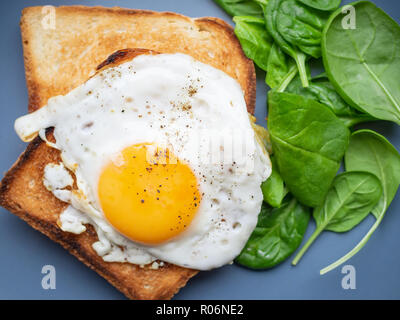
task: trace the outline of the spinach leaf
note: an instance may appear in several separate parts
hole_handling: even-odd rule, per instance
[[[288,190],[304,205],[314,207],[321,204],[340,166],[340,162],[348,145],[350,133],[348,128],[327,108],[314,100],[290,93],[280,93],[273,90],[269,92],[269,110],[268,125],[273,151],[276,158],[279,170]]]
[[[336,9],[340,6],[341,0],[297,0],[304,4],[310,7],[320,10],[327,11],[331,11]]]
[[[267,66],[266,83],[272,88],[277,88],[277,91],[282,92],[292,80],[298,71],[295,61],[291,57],[286,55],[276,43],[273,43],[272,47],[269,53],[268,61]]]
[[[291,81],[286,90],[286,92],[294,93],[300,95],[313,99],[330,108],[335,114],[348,128],[358,123],[376,120],[376,119],[367,114],[362,113],[352,108],[341,98],[327,78],[322,75],[320,75],[312,79],[308,88],[304,88],[301,84],[299,77],[297,77]]]
[[[316,81],[319,80],[329,80],[327,75],[326,72],[323,72],[313,77],[312,80]]]
[[[385,213],[396,193],[400,183],[400,155],[394,147],[384,137],[373,131],[369,130],[360,130],[353,133],[351,137],[349,147],[345,155],[345,165],[347,171],[360,170],[372,173],[378,177],[383,187],[383,193],[377,205],[373,208],[372,212],[376,219],[374,224],[362,239],[352,250],[332,264],[320,271],[321,274],[326,273],[340,265],[356,254],[367,242],[382,221]]]
[[[263,13],[261,8],[255,1],[251,0],[214,0],[217,4],[231,16],[250,16],[262,18],[263,17]]]
[[[232,20],[236,23],[234,31],[239,40],[243,50],[247,57],[253,60],[257,66],[266,71],[268,64],[268,59],[273,41],[272,37],[268,33],[265,27],[265,21],[262,19],[249,16],[235,16]]]
[[[271,205],[273,207],[279,208],[284,198],[287,193],[284,183],[280,174],[274,157],[270,156],[271,161],[272,165],[272,171],[270,176],[267,180],[262,183],[261,188],[263,193],[264,201]]]
[[[323,62],[330,80],[338,92],[348,104],[379,119],[394,121],[400,125],[400,83],[399,79],[400,69],[400,26],[385,13],[370,2],[359,2],[351,4],[355,9],[356,29],[344,29],[342,25],[343,15],[339,9],[330,17],[323,31],[322,42]]]
[[[253,269],[261,269],[273,267],[283,261],[288,257],[297,249],[301,242],[306,231],[310,216],[309,209],[298,203],[294,197],[287,196],[282,204],[280,208],[272,208],[264,203],[259,215],[257,225],[244,248],[235,261],[240,264]]]
[[[321,38],[323,28],[328,18],[329,13],[324,11],[316,10],[307,6],[296,0],[273,0],[279,2],[276,8],[276,19],[275,23],[277,30],[284,39],[289,43],[298,48],[303,52],[315,58],[319,58],[321,55]]]
[[[378,202],[382,194],[382,187],[378,178],[372,174],[367,172],[346,172],[337,176],[333,182],[331,189],[329,191],[323,204],[314,209],[313,216],[316,222],[316,229],[309,239],[293,260],[292,264],[296,265],[301,258],[322,231],[327,230],[337,232],[345,232],[350,230],[360,223],[370,212]]]
[[[277,19],[278,11],[281,0],[269,0],[267,4],[261,4],[262,9],[263,8],[266,24],[267,29],[269,33],[274,39],[276,43],[283,51],[294,59],[296,63],[300,76],[303,86],[308,87],[308,81],[305,64],[306,59],[306,55],[297,48],[285,40],[282,36],[278,31],[277,26]]]

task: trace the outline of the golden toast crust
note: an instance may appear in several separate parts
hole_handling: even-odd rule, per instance
[[[144,44],[144,49],[134,49],[118,50],[130,46],[132,42],[115,34],[111,36],[111,44],[103,39],[107,44],[100,49],[96,44],[94,51],[101,51],[96,55],[85,51],[79,59],[75,59],[82,47],[73,50],[71,56],[66,54],[62,49],[55,50],[57,54],[49,59],[49,66],[41,67],[47,63],[34,48],[40,41],[54,45],[58,42],[51,38],[47,39],[48,34],[42,35],[37,27],[37,20],[42,7],[24,8],[21,24],[25,67],[29,98],[29,110],[33,111],[44,105],[49,97],[60,94],[64,94],[88,79],[98,65],[97,71],[123,62],[137,54],[149,53],[154,54],[158,51],[167,53],[180,52],[186,53],[203,62],[208,63],[236,77],[244,90],[248,111],[253,113],[255,101],[255,75],[253,63],[245,57],[231,27],[218,18],[206,18],[192,19],[178,14],[166,12],[161,13],[141,10],[129,10],[118,8],[86,7],[75,6],[56,8],[57,19],[70,18],[92,22],[94,18],[109,19],[114,27],[116,23],[126,20],[132,24],[131,16],[139,17],[137,23],[141,25],[151,17],[151,23],[163,19],[173,18],[174,23],[187,23],[186,27],[195,25],[198,30],[208,30],[209,35],[213,40],[208,45],[211,49],[215,44],[224,45],[235,58],[225,59],[224,54],[228,55],[227,51],[215,52],[213,60],[204,53],[202,41],[192,47],[200,50],[191,52],[189,47],[185,48],[185,44],[177,44],[175,39],[148,39],[144,42],[137,38],[135,42]],[[61,231],[57,224],[58,215],[67,205],[58,200],[42,185],[43,169],[48,163],[60,161],[59,152],[47,146],[38,136],[30,143],[25,151],[6,174],[0,185],[0,205],[17,215],[33,227],[60,244],[81,261],[102,276],[130,299],[170,299],[197,271],[168,264],[157,270],[146,267],[142,268],[128,263],[113,263],[105,262],[93,251],[91,244],[98,240],[93,228],[89,227],[86,233],[76,235]],[[48,80],[56,75],[51,68],[52,63],[58,64],[58,71],[65,70],[60,79]],[[118,46],[107,54],[120,50],[101,63],[107,55],[103,55],[105,48],[109,49]],[[77,68],[82,67],[83,71],[77,74]],[[79,42],[80,33],[75,41]]]
[[[42,7],[29,7],[24,9],[20,23],[29,100],[29,111],[33,111],[44,105],[49,97],[66,93],[86,80],[97,65],[112,53],[123,48],[143,48],[166,53],[174,53],[179,52],[191,55],[196,59],[222,70],[237,80],[244,91],[249,112],[254,113],[256,93],[254,64],[244,54],[231,26],[219,18],[207,17],[193,19],[173,12],[157,12],[146,10],[135,10],[131,9],[77,6],[62,6],[56,8],[55,15],[57,37],[54,36],[55,30],[43,28],[42,23],[43,16]],[[53,47],[45,48],[41,46],[43,38],[52,43]],[[54,67],[51,63],[57,65],[57,72],[53,77]],[[62,60],[67,58],[68,62],[63,65]]]

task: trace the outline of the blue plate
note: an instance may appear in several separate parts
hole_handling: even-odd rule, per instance
[[[345,234],[339,234],[324,232],[295,268],[290,265],[290,259],[275,268],[264,271],[253,271],[234,265],[229,265],[219,269],[201,273],[194,278],[176,295],[174,299],[400,299],[400,255],[398,234],[400,226],[400,196],[397,196],[391,205],[381,225],[364,248],[346,264],[354,266],[356,274],[356,289],[343,289],[342,282],[344,275],[340,267],[323,276],[319,276],[319,270],[339,258],[356,244],[375,221],[370,216],[353,230]],[[99,276],[81,263],[58,245],[30,227],[25,222],[0,207],[0,299],[123,299],[124,296]],[[13,129],[14,120],[27,112],[27,93],[24,76],[23,58],[19,26],[19,21],[22,7],[38,5],[69,5],[71,1],[34,0],[26,1],[1,1],[0,38],[3,44],[0,54],[2,65],[2,77],[0,81],[1,100],[0,137],[0,172],[6,172],[26,146],[18,138]],[[150,0],[89,1],[77,0],[74,4],[116,6],[164,11],[173,11],[194,17],[205,16],[214,16],[222,18],[231,23],[231,18],[210,0]],[[256,116],[263,125],[266,114],[266,86],[264,82],[265,73],[257,70],[257,101]],[[400,128],[395,124],[381,121],[368,127],[377,131],[387,137],[400,151]],[[44,265],[53,265],[56,270],[56,290],[43,290],[41,283],[43,276],[41,272]],[[374,0],[376,4],[382,8],[398,22],[400,22],[400,2],[395,0]],[[310,236],[315,227],[314,223],[310,223],[305,239]]]

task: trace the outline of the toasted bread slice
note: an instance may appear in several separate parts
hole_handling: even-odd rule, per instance
[[[60,7],[56,9],[56,29],[51,32],[41,29],[42,7],[35,7],[24,9],[21,24],[26,75],[29,97],[29,110],[35,110],[44,105],[49,97],[65,93],[87,80],[94,70],[112,66],[132,58],[137,54],[152,53],[142,49],[120,50],[101,63],[106,57],[117,49],[139,46],[159,52],[183,52],[224,71],[237,79],[243,88],[249,112],[254,112],[255,92],[255,76],[253,63],[245,57],[231,27],[219,19],[209,18],[191,19],[177,14],[115,8],[111,9],[98,7],[92,8],[80,7]],[[6,174],[0,185],[0,205],[19,216],[33,227],[59,243],[80,260],[101,275],[130,299],[170,299],[197,271],[168,264],[154,271],[151,267],[141,267],[127,263],[112,263],[103,261],[92,248],[91,244],[97,240],[97,235],[90,226],[85,233],[78,235],[63,232],[57,225],[58,216],[67,205],[54,197],[43,185],[43,169],[49,162],[60,162],[59,152],[49,147],[38,136],[29,145],[26,150]]]
[[[48,98],[55,95],[65,94],[88,79],[94,69],[111,53],[124,48],[142,48],[167,53],[181,52],[190,55],[196,59],[222,70],[239,82],[245,93],[246,101],[250,111],[254,111],[255,99],[255,80],[254,65],[244,54],[231,27],[221,19],[208,17],[193,19],[175,13],[98,7],[71,6],[56,8],[54,14],[54,25],[46,24],[46,16],[52,13],[40,7],[30,7],[23,10],[21,22],[22,39],[23,43],[27,85],[29,94],[29,111],[35,110],[46,103]]]

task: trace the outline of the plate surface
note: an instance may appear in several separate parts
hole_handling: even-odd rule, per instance
[[[400,299],[400,252],[399,248],[400,208],[400,195],[396,196],[381,224],[366,246],[346,264],[354,266],[356,273],[356,290],[346,290],[342,288],[343,275],[340,267],[323,276],[319,276],[319,270],[343,255],[359,241],[373,223],[373,218],[369,217],[351,232],[345,234],[323,233],[296,268],[290,265],[290,259],[268,271],[253,271],[234,265],[229,265],[219,269],[201,273],[194,278],[176,295],[174,299]],[[0,299],[121,299],[125,297],[103,279],[65,251],[62,247],[50,240],[4,209],[0,207]],[[0,121],[0,172],[6,172],[26,145],[19,140],[13,129],[14,120],[27,112],[27,98],[19,24],[21,9],[27,6],[42,5],[68,5],[70,1],[41,0],[19,1],[1,1],[0,37],[3,44],[0,54],[2,63],[3,77],[0,81],[1,116]],[[231,19],[211,0],[128,0],[112,1],[100,0],[86,1],[82,0],[72,2],[87,5],[116,6],[163,11],[173,11],[193,17],[208,16],[220,17],[231,23]],[[368,126],[386,136],[396,148],[400,151],[400,127],[387,121]],[[264,125],[266,92],[264,81],[265,73],[257,70],[257,101],[256,116]],[[53,265],[56,270],[56,290],[42,290],[41,282],[44,275],[41,273],[43,265]],[[400,2],[395,0],[374,0],[376,4],[382,8],[398,22],[400,22]],[[310,223],[306,237],[307,239],[315,227],[314,223]]]

